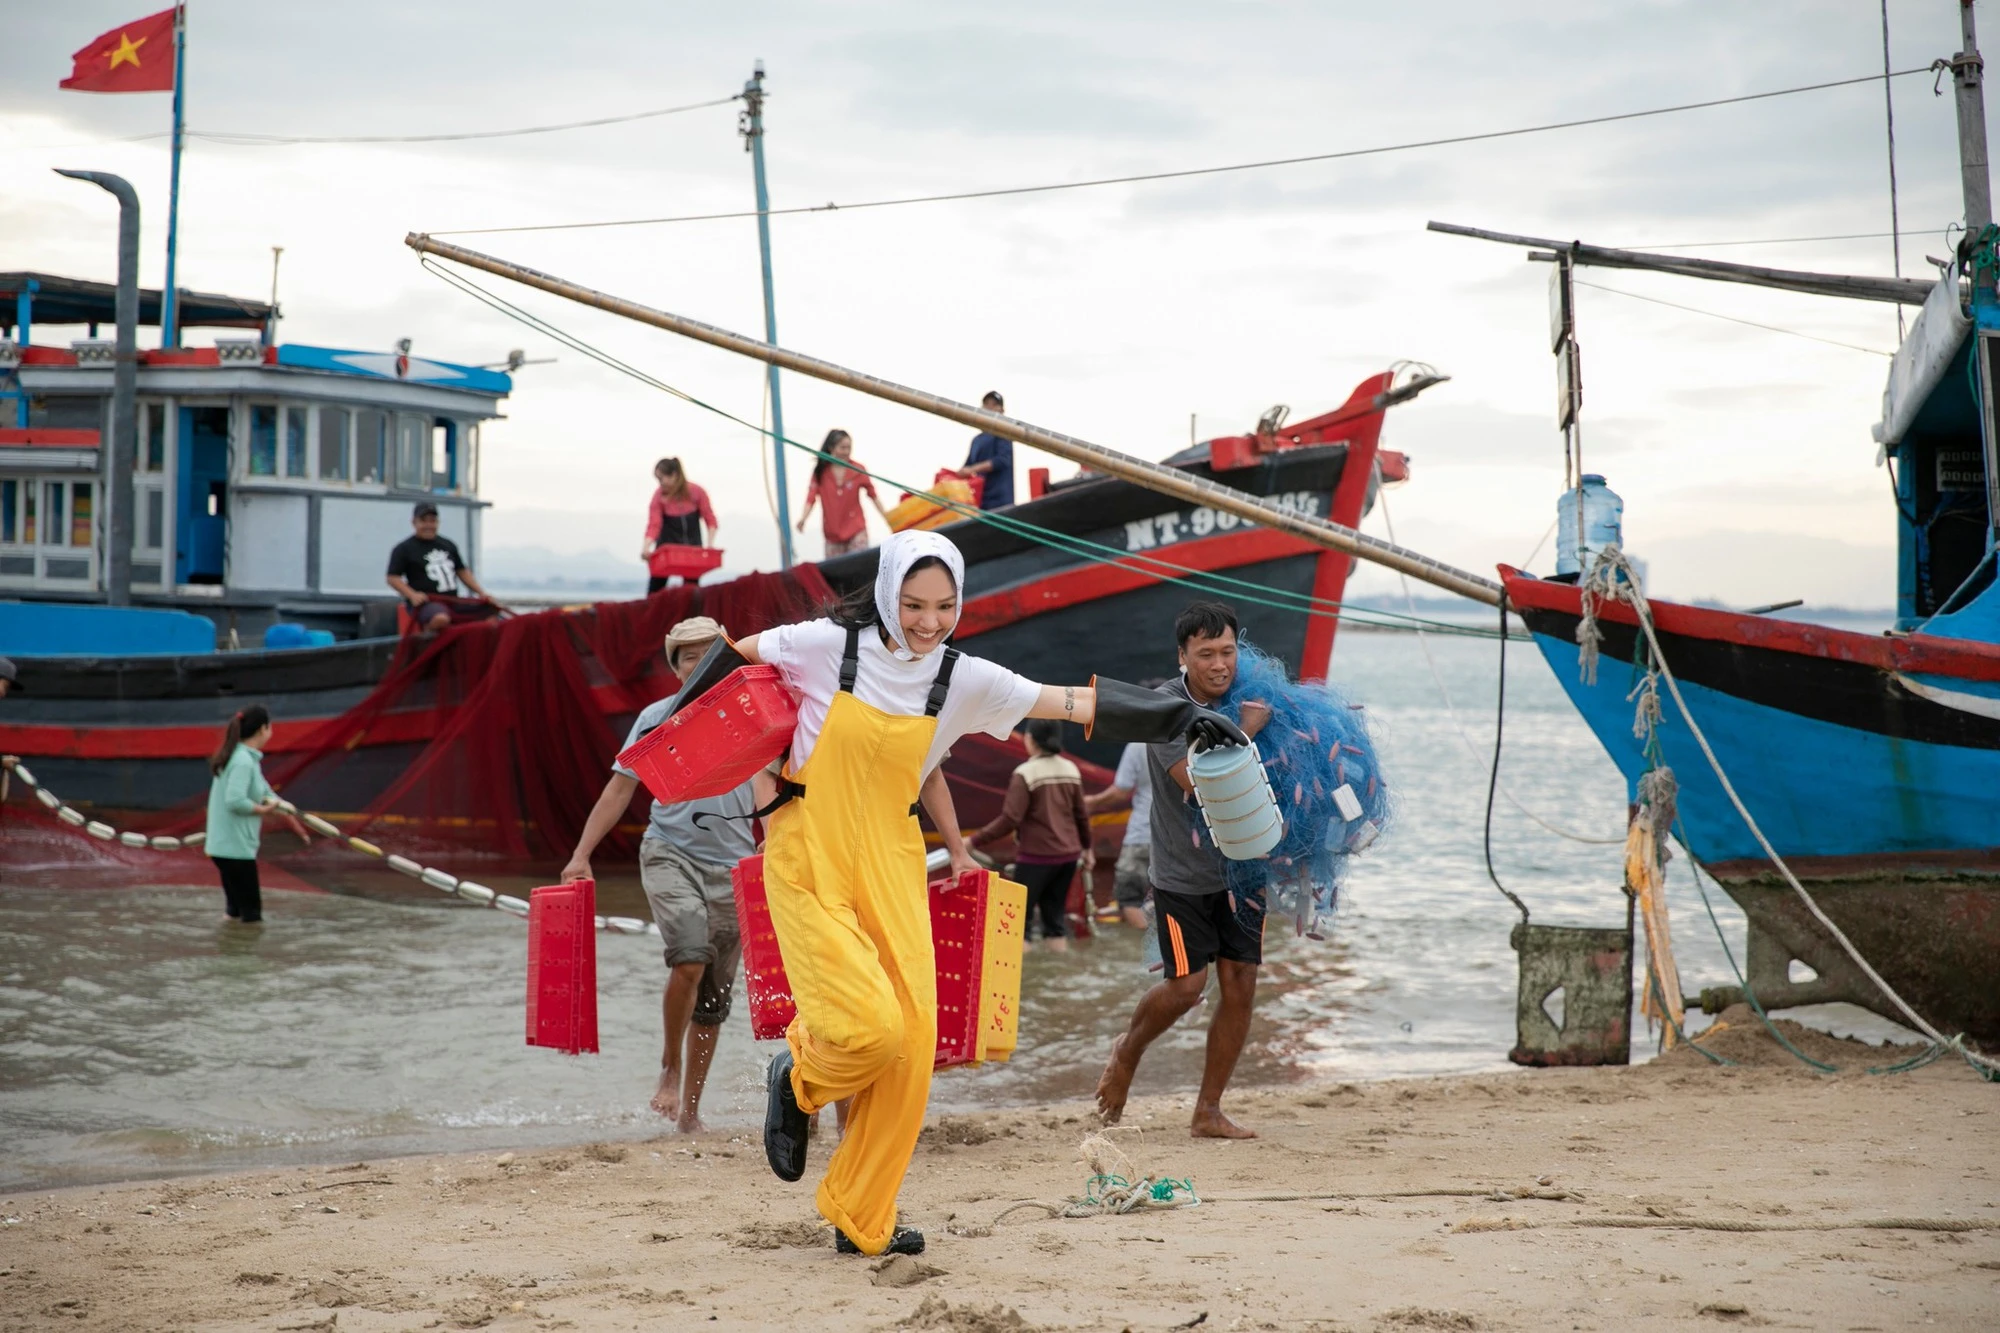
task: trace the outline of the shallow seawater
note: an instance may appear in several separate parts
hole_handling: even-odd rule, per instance
[[[432,895],[393,875],[350,883],[355,894],[268,893],[262,932],[223,929],[220,892],[208,884],[95,890],[53,871],[0,887],[0,1187],[12,1189],[263,1164],[639,1137],[661,1129],[647,1106],[659,1060],[660,952],[641,938],[604,936],[599,949],[601,1055],[573,1058],[523,1045],[525,930],[520,920]],[[1368,709],[1401,805],[1393,829],[1357,863],[1327,941],[1313,943],[1273,926],[1252,1035],[1237,1074],[1238,1084],[1509,1069],[1516,967],[1507,936],[1516,914],[1486,879],[1482,835],[1498,644],[1489,640],[1347,633],[1336,654],[1337,682]],[[1025,966],[1021,1048],[1011,1063],[939,1075],[933,1101],[947,1110],[1081,1097],[1093,1087],[1110,1039],[1148,983],[1137,933],[1113,927],[1069,954],[1030,953]],[[1530,645],[1510,645],[1504,787],[1547,822],[1602,839],[1622,833],[1624,785]],[[1495,866],[1543,922],[1622,925],[1621,848],[1560,839],[1501,799],[1492,824]],[[761,1116],[760,1070],[772,1047],[750,1042],[740,989],[704,1105],[711,1128],[748,1128]],[[1732,979],[1684,860],[1675,861],[1670,896],[1680,968],[1691,989]],[[1199,1075],[1206,1014],[1200,1009],[1149,1053],[1135,1091],[1191,1093]],[[605,874],[600,911],[638,912],[636,875]],[[1828,1005],[1819,1024],[1876,1037],[1894,1030],[1859,1011]],[[1723,931],[1741,957],[1742,917],[1711,884]],[[515,892],[532,881],[479,878]],[[1640,1026],[1634,1057],[1653,1046]]]

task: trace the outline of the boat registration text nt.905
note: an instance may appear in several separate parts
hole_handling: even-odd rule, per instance
[[[1230,531],[1245,525],[1245,521],[1235,514],[1203,506],[1125,523],[1125,548],[1129,551],[1148,550],[1186,540]],[[1273,496],[1269,498],[1278,508],[1308,516],[1319,516],[1324,512],[1325,496],[1311,491],[1294,491]]]

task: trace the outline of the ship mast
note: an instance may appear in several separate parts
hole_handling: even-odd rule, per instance
[[[1981,233],[1993,221],[1983,91],[1983,60],[1977,48],[1973,0],[1959,0],[1963,49],[1948,62],[1956,87],[1956,106],[1967,245],[1977,245]],[[1992,290],[1994,278],[1990,264],[1983,273],[1974,274],[1975,288]]]

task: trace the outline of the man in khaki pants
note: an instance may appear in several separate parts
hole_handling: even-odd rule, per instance
[[[729,1012],[741,950],[730,872],[739,860],[756,852],[750,814],[776,791],[770,776],[761,774],[722,796],[671,805],[654,802],[639,854],[641,882],[663,942],[669,976],[663,998],[664,1044],[659,1082],[650,1104],[659,1115],[675,1120],[682,1133],[700,1131],[699,1104],[720,1027]],[[590,854],[627,811],[639,785],[636,773],[616,765],[561,876],[564,882],[591,877]],[[699,616],[677,623],[664,640],[670,667],[683,681],[724,630],[714,619]],[[665,721],[675,696],[668,696],[641,711],[625,743],[625,749]]]

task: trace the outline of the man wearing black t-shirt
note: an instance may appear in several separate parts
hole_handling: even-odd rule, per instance
[[[433,599],[462,595],[462,588],[491,601],[453,541],[438,536],[438,509],[433,502],[419,501],[412,514],[413,536],[397,544],[390,553],[386,581],[407,603],[421,633],[430,633],[443,628],[452,614],[447,603]]]

